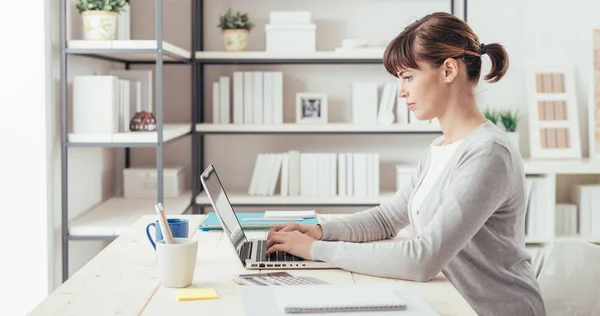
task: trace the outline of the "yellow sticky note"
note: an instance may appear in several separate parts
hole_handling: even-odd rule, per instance
[[[197,300],[215,299],[219,297],[218,296],[214,288],[194,288],[190,289],[186,289],[176,290],[176,297],[178,301]]]

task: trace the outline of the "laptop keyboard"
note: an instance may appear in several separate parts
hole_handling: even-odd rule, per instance
[[[287,262],[302,261],[306,261],[299,257],[283,252],[278,251],[268,254],[265,253],[266,249],[266,245],[267,241],[266,240],[262,240],[257,242],[258,248],[257,259],[258,261],[271,262],[275,261],[280,262],[284,261]]]

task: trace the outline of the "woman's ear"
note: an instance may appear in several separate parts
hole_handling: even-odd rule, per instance
[[[453,58],[447,58],[442,65],[444,80],[446,83],[450,83],[454,81],[458,74],[459,69],[457,60]]]

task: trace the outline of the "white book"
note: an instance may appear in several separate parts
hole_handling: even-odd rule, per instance
[[[256,159],[252,176],[248,191],[249,196],[250,195],[256,195],[257,193],[257,188],[259,180],[260,174],[259,176],[260,169],[260,165],[262,158],[263,154],[259,153],[256,158]]]
[[[400,124],[408,124],[409,122],[409,110],[405,98],[401,98],[399,97],[398,96],[397,101],[396,114],[397,112],[396,119],[397,117],[396,122]]]
[[[596,185],[590,185],[590,191],[592,191],[590,205],[590,213],[591,217],[590,222],[590,235],[598,237],[600,234],[600,186]]]
[[[254,108],[253,103],[254,105],[254,100],[253,93],[254,89],[253,84],[253,72],[244,72],[244,98],[243,102],[244,106],[244,124],[253,124]]]
[[[75,76],[73,82],[73,105],[72,109],[73,123],[72,133],[77,134],[83,134],[94,135],[94,140],[99,141],[112,142],[112,135],[119,132],[120,121],[119,120],[119,79],[115,76]]]
[[[377,105],[378,95],[377,84],[372,82],[357,82],[353,84],[352,99],[352,121],[354,124],[373,125],[377,124]]]
[[[276,157],[275,159],[275,154],[271,153],[267,153],[263,162],[260,167],[260,183],[258,191],[258,195],[264,196],[268,195],[270,180],[274,171],[273,166],[275,163]]]
[[[390,95],[393,95],[393,85],[389,83],[384,83],[382,93],[379,104],[378,117],[378,124],[383,125],[388,125],[392,123],[394,118],[392,112],[391,112],[389,103],[390,99]]]
[[[230,124],[230,109],[231,105],[230,100],[230,78],[226,76],[221,76],[220,79],[219,90],[220,88],[220,108],[219,112],[220,118],[219,122],[222,124]]]
[[[142,82],[138,81],[135,81],[135,111],[131,112],[132,113],[131,117],[133,118],[134,114],[142,111]]]
[[[273,99],[274,95],[273,90],[272,72],[264,72],[263,75],[263,124],[273,124],[274,122],[273,118],[274,114],[274,106]]]
[[[280,192],[281,196],[288,196],[289,192],[290,172],[290,154],[288,153],[283,153],[282,156],[281,180],[280,185]]]
[[[253,74],[253,114],[254,112],[253,119],[253,124],[263,124],[263,73],[259,71],[255,71]]]
[[[330,167],[329,172],[330,170],[329,179],[329,196],[336,196],[336,192],[337,172],[337,154],[335,153],[330,153],[329,155]]]
[[[310,196],[311,186],[312,175],[309,170],[311,166],[310,161],[310,153],[301,153],[300,156],[300,196]]]
[[[354,196],[354,154],[352,153],[347,153],[346,156],[347,160],[346,167],[346,192],[347,196]]]
[[[354,196],[367,196],[367,154],[363,153],[355,153],[354,156]]]
[[[214,82],[213,84],[212,97],[212,109],[213,111],[212,116],[212,120],[213,124],[220,124],[220,109],[221,105],[220,96],[220,86],[219,88],[220,83],[218,82]]]
[[[373,187],[372,188],[371,195],[374,196],[379,196],[380,192],[380,186],[379,182],[380,180],[380,176],[379,171],[380,173],[379,162],[379,153],[371,153],[371,165],[372,163],[371,172],[371,182]]]
[[[274,154],[272,154],[272,159],[273,163],[270,165],[271,169],[268,188],[267,193],[267,195],[272,196],[274,195],[275,190],[278,178],[281,170],[282,162],[282,154],[278,153]]]
[[[124,81],[126,81],[122,79],[118,79],[118,93],[117,91],[118,97],[117,104],[115,114],[116,112],[118,123],[119,121],[118,128],[118,132],[124,132],[124,124],[123,124],[125,108],[125,104],[124,100],[125,96],[125,86]]]
[[[341,196],[346,196],[346,154],[344,153],[339,153],[338,156],[338,195]]]
[[[301,169],[300,178],[300,196],[318,196],[318,189],[319,179],[318,170],[319,163],[318,154],[314,153],[303,153],[299,156],[301,157],[300,171]]]
[[[153,70],[137,70],[109,70],[109,75],[116,76],[121,79],[129,80],[133,81],[137,81],[141,83],[141,111],[153,112],[153,86],[154,88],[153,79]]]
[[[323,153],[317,154],[318,160],[318,175],[317,196],[329,196],[329,192],[328,190],[329,186],[329,182],[328,178],[329,174],[329,159],[327,154]]]
[[[289,196],[300,196],[301,161],[301,155],[299,151],[289,151]]]
[[[366,195],[369,196],[373,196],[374,194],[374,186],[372,172],[373,174],[373,167],[372,158],[373,158],[371,153],[367,153],[365,154],[366,162]]]
[[[283,72],[272,72],[271,75],[272,82],[271,83],[273,95],[273,124],[283,124]]]
[[[233,124],[244,124],[244,87],[243,76],[244,78],[243,72],[235,71],[233,74]]]

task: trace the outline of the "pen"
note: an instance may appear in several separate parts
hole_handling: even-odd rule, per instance
[[[165,215],[164,210],[164,209],[161,203],[159,203],[155,205],[155,209],[157,213],[158,217],[159,224],[161,228],[162,233],[165,244],[174,244],[174,242],[170,228],[168,224],[168,221]]]

